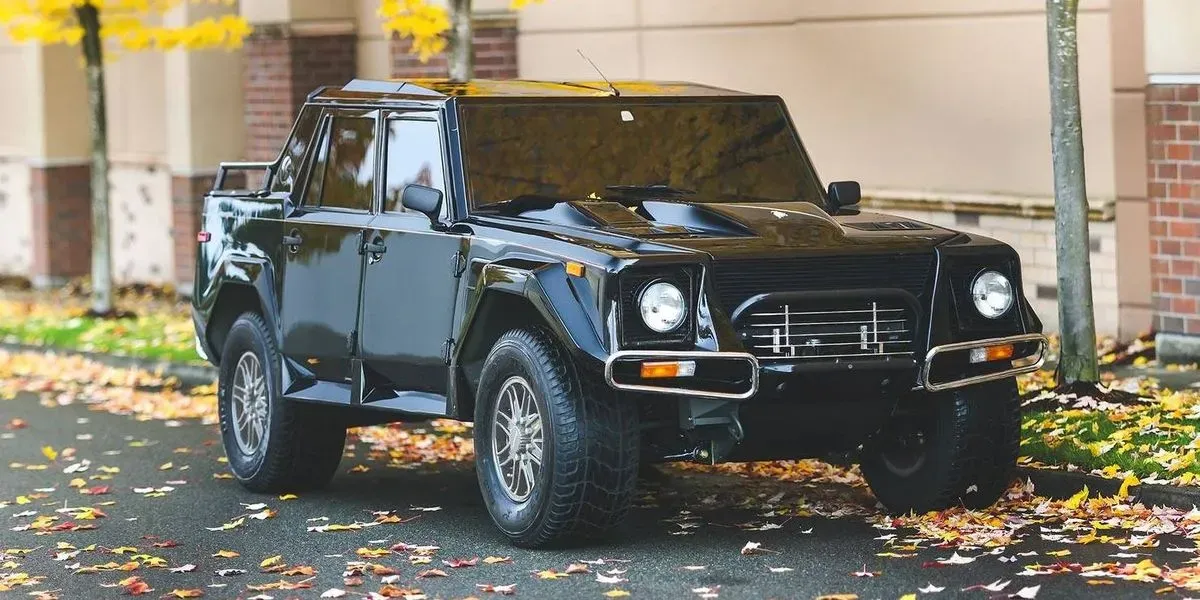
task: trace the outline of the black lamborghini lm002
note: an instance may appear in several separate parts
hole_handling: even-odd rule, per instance
[[[1012,247],[995,240],[858,209],[859,184],[844,181],[822,186],[781,99],[685,83],[478,81],[354,81],[344,87],[318,89],[308,97],[278,158],[270,163],[226,163],[204,204],[193,293],[198,350],[220,369],[220,426],[232,473],[249,490],[292,491],[327,484],[339,464],[348,426],[441,418],[473,422],[476,469],[485,504],[497,527],[517,546],[534,546],[615,526],[630,507],[640,463],[693,460],[707,462],[800,458],[855,451],[876,497],[891,511],[987,506],[1005,492],[1017,456],[1020,419],[1014,376],[1040,367],[1046,347],[1040,322],[1021,293],[1020,262]]]

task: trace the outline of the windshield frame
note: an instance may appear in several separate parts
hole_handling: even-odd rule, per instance
[[[630,96],[624,97],[602,96],[536,98],[524,97],[455,97],[453,111],[457,130],[456,141],[461,159],[457,170],[460,175],[463,197],[461,207],[465,210],[464,217],[477,212],[484,214],[491,214],[487,207],[497,203],[490,203],[476,208],[473,199],[472,183],[469,176],[470,154],[466,149],[465,136],[469,135],[464,124],[463,110],[468,106],[483,105],[526,105],[534,107],[556,107],[573,105],[642,106],[654,106],[684,104],[774,103],[781,112],[797,148],[807,176],[813,181],[820,203],[809,203],[827,213],[828,201],[827,192],[811,158],[801,138],[785,102],[779,96],[746,94],[723,96]],[[802,199],[793,202],[808,202]],[[618,184],[627,182],[613,182]]]

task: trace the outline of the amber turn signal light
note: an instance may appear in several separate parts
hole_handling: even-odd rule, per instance
[[[1010,359],[1013,357],[1014,347],[1012,344],[1001,345],[970,349],[969,359],[970,363],[979,363]]]
[[[576,262],[567,262],[565,266],[566,271],[569,275],[579,277],[583,276],[584,272],[584,265],[580,263]]]
[[[689,377],[694,375],[696,366],[695,361],[671,361],[667,362],[643,362],[640,371],[642,379],[674,378],[679,377]]]

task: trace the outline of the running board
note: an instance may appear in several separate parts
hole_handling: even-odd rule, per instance
[[[334,382],[318,380],[309,380],[302,383],[297,383],[283,396],[285,400],[325,404],[346,407],[364,408],[422,416],[446,416],[447,397],[438,394],[416,391],[399,391],[388,388],[370,388],[361,404],[353,402],[353,384],[346,382]]]

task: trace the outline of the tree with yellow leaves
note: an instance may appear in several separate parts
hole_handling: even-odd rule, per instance
[[[0,0],[0,30],[5,30],[14,41],[80,46],[85,64],[89,101],[91,138],[92,280],[92,312],[101,315],[113,314],[109,216],[108,153],[104,69],[105,45],[130,51],[183,49],[188,50],[217,47],[238,48],[251,29],[243,18],[233,15],[204,19],[183,26],[171,27],[153,24],[158,17],[175,8],[186,0]]]
[[[412,50],[424,61],[441,52],[448,49],[449,78],[455,81],[467,81],[473,76],[473,57],[472,44],[473,34],[471,18],[472,0],[448,0],[448,6],[429,0],[381,0],[379,13],[384,19],[384,30],[412,40]],[[517,11],[532,2],[539,2],[543,0],[510,0],[510,8]]]

